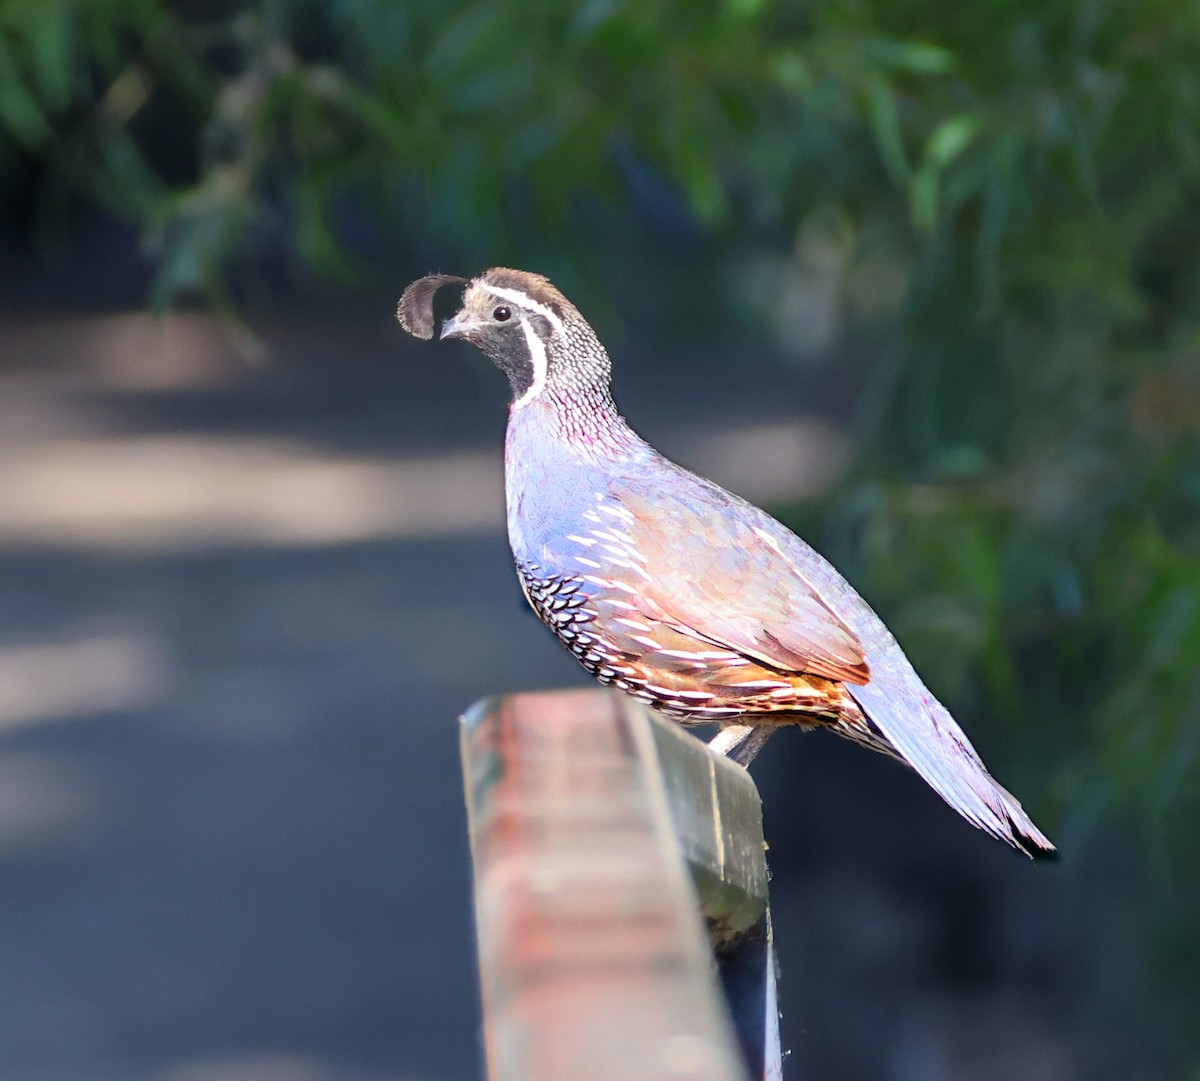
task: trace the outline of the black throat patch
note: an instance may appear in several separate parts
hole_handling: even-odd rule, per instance
[[[523,397],[533,385],[536,373],[535,364],[530,345],[520,321],[515,319],[509,326],[489,328],[481,338],[480,345],[484,352],[508,378],[515,400]]]

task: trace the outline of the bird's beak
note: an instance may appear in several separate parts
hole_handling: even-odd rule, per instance
[[[463,339],[467,337],[474,325],[461,311],[443,323],[439,336],[439,340],[456,339]]]

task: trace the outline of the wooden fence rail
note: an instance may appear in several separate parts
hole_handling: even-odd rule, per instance
[[[475,907],[489,1081],[744,1081],[781,1078],[761,807],[754,783],[743,769],[708,751],[701,742],[614,692],[591,690],[514,695],[481,701],[462,718],[462,754],[475,877]]]

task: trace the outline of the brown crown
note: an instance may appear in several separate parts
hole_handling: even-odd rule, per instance
[[[570,317],[575,311],[574,307],[552,283],[544,275],[503,267],[493,267],[484,272],[477,280],[485,285],[491,285],[520,291],[535,301],[547,307],[563,318]]]

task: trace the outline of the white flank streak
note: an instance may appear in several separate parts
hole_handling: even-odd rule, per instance
[[[581,555],[577,555],[573,557],[577,562],[598,570],[601,565],[597,562]]]
[[[581,580],[602,588],[611,588],[614,584],[607,579],[598,576],[584,575]],[[608,602],[611,603],[623,603],[621,602]]]
[[[544,388],[547,376],[548,360],[545,345],[533,329],[528,319],[521,317],[521,323],[530,352],[530,358],[533,371],[533,380],[527,391],[513,403],[513,409],[521,408],[535,398]],[[530,306],[530,301],[525,301],[526,306]]]
[[[565,539],[590,547],[595,545],[597,541],[588,537],[573,534],[565,535]]]
[[[649,632],[650,626],[644,622],[626,617],[615,617],[614,622],[618,623],[629,629],[644,632]]]
[[[756,526],[753,531],[772,549],[779,555],[783,554],[777,542],[773,536],[764,529]]]
[[[771,548],[782,557],[794,574],[804,582],[815,598],[834,618],[836,623],[849,630],[847,625],[828,603],[820,591],[814,584],[803,572],[799,566],[783,553],[776,539],[761,527],[755,527],[754,532]]]

